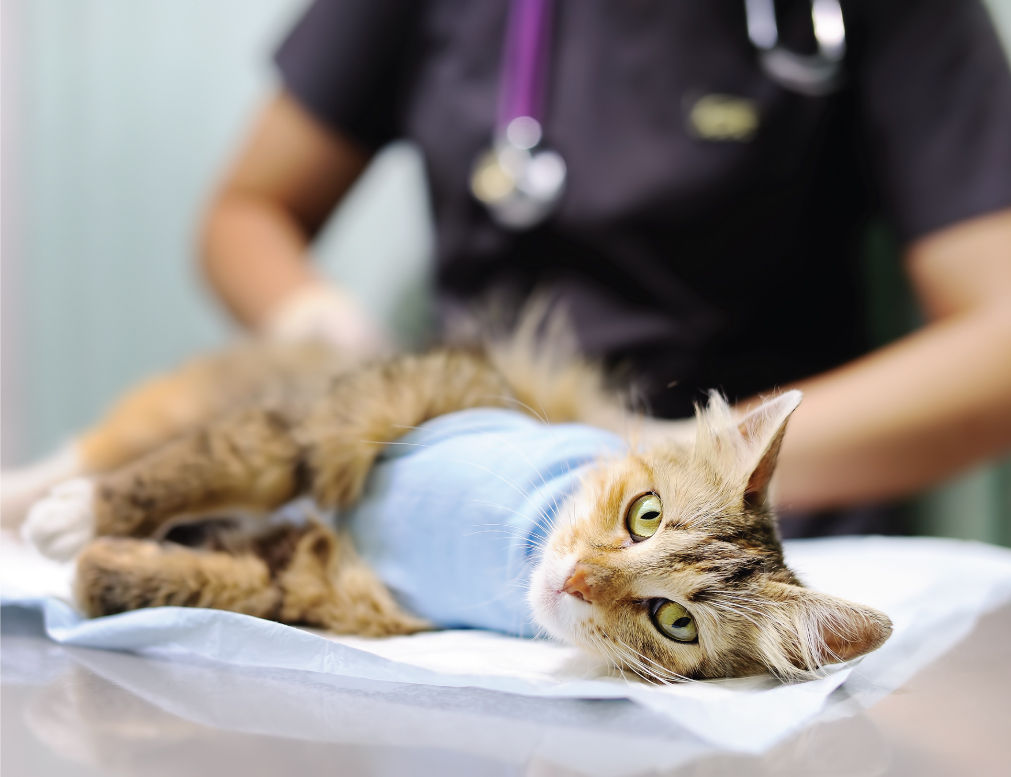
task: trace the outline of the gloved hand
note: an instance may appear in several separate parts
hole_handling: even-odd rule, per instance
[[[366,358],[389,353],[393,350],[391,337],[352,296],[332,284],[321,280],[304,287],[281,303],[268,317],[262,329],[266,337],[282,341],[318,340],[328,343],[356,358]]]

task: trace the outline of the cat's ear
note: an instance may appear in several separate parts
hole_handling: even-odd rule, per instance
[[[768,582],[765,592],[774,603],[774,615],[782,653],[778,656],[768,656],[769,669],[783,673],[783,659],[799,670],[813,670],[825,665],[849,660],[863,655],[881,646],[891,634],[893,624],[885,614],[873,608],[793,584]]]
[[[753,454],[744,490],[744,499],[746,507],[759,508],[767,502],[770,485],[789,418],[801,401],[802,395],[799,390],[792,390],[764,402],[739,419],[736,429],[744,438]]]

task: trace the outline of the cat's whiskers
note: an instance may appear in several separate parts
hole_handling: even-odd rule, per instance
[[[421,425],[414,425],[398,423],[391,423],[389,428],[401,429],[406,430],[413,431],[421,429]]]
[[[623,679],[626,679],[624,673],[627,668],[642,679],[651,679],[648,677],[644,677],[642,671],[625,657],[619,650],[617,646],[601,637],[590,634],[588,636],[592,644],[594,644],[622,675]]]
[[[424,443],[398,440],[379,440],[363,438],[358,438],[358,442],[362,443],[373,444],[384,446],[392,446],[397,445],[402,446],[424,448],[428,448],[432,446]]]
[[[546,425],[552,423],[543,407],[541,407],[539,412],[528,404],[513,396],[503,394],[501,395],[486,395],[477,398],[491,400],[497,403],[506,403],[523,409],[528,414],[542,423]]]
[[[462,535],[468,537],[482,535],[488,535],[495,534],[514,539],[520,538],[520,534],[515,528],[503,525],[489,524],[482,524]]]
[[[684,682],[694,682],[694,680],[653,662],[648,664],[643,661],[643,657],[637,660],[642,669],[661,683],[666,684]]]
[[[540,467],[534,465],[525,451],[521,449],[512,441],[510,441],[510,446],[513,452],[518,453],[524,462],[534,471],[544,487],[548,488],[548,483]],[[542,517],[548,520],[549,524],[553,524],[553,516],[557,515],[559,509],[558,496],[556,495],[551,497],[551,502],[550,506],[551,510],[550,515],[547,511],[547,508],[543,508],[541,512]]]
[[[541,550],[547,547],[549,537],[530,537],[522,526],[515,526],[505,523],[484,523],[476,526],[486,527],[488,531],[482,530],[469,532],[466,536],[472,536],[484,533],[499,533],[515,539],[523,539],[531,546]],[[491,507],[511,513],[522,519],[528,517],[519,511],[494,502],[474,499],[469,503],[487,507]],[[547,515],[543,508],[538,510],[539,515],[549,526],[553,521],[552,516]],[[500,531],[496,532],[497,527]]]
[[[478,464],[472,461],[467,462],[456,462],[458,463],[465,464],[491,475],[496,478],[505,485],[509,486],[526,499],[531,499],[531,494],[521,488],[515,483],[506,478],[499,473],[483,465]]]
[[[530,500],[530,494],[511,481],[506,478],[499,473],[470,461],[457,460],[453,462],[462,465],[475,467],[492,475],[514,490],[526,499]],[[401,441],[381,441],[377,440],[361,439],[360,442],[384,445],[399,445],[413,447],[427,448],[432,446],[420,443]],[[549,530],[553,527],[554,517],[548,514],[546,508],[538,507],[538,515],[548,523]],[[491,502],[484,502],[485,506],[493,506],[502,509],[511,509]],[[400,425],[404,428],[416,429],[420,427],[410,427],[406,425]],[[523,517],[518,511],[510,510],[517,515]]]
[[[635,649],[617,637],[612,637],[614,646],[622,649],[629,658],[633,658],[646,669],[657,676],[664,675],[676,681],[692,681],[691,679],[672,670],[666,667]]]
[[[610,664],[613,669],[617,670],[621,678],[626,684],[630,684],[630,681],[626,675],[626,671],[622,661],[615,651],[613,646],[604,639],[598,636],[592,635],[588,635],[591,641]]]
[[[516,575],[504,582],[503,589],[498,595],[476,602],[469,606],[476,608],[487,606],[508,597],[516,590],[521,590],[528,594],[533,584],[532,577],[524,567]],[[525,621],[537,627],[538,633],[546,637],[549,636],[542,626],[534,620],[532,613],[528,613]],[[494,532],[494,528],[489,531]]]
[[[547,550],[548,545],[546,540],[528,539],[506,528],[497,529],[493,526],[486,529],[473,531],[469,532],[463,536],[469,537],[481,535],[496,535],[515,540],[517,539],[524,540],[527,547],[535,553],[542,554]],[[523,584],[529,586],[529,582]]]
[[[553,638],[544,627],[531,617],[531,621],[536,628],[532,639],[543,640],[549,640]]]
[[[605,638],[586,631],[582,638],[616,668],[627,683],[626,668],[644,680],[662,684],[691,681],[688,677],[670,669],[615,637]],[[568,513],[569,526],[576,527],[577,514],[570,500],[560,502],[556,495],[548,507],[538,506],[538,515],[548,531],[545,535],[537,537],[524,536],[523,528],[504,522],[491,522],[477,525],[467,535],[496,534],[512,539],[526,539],[532,548],[543,553],[550,543],[550,536],[557,521],[564,519],[563,511]],[[719,590],[709,604],[717,611],[741,618],[761,629],[761,624],[755,617],[762,618],[765,614],[754,608],[757,600],[726,590]],[[728,512],[718,499],[686,507],[692,524],[700,526],[744,516],[742,512]],[[490,606],[517,589],[529,592],[533,584],[530,575],[521,573],[504,587],[502,594],[474,604],[475,608]],[[457,461],[461,465],[472,466],[491,475],[529,501],[533,501],[527,489],[489,468],[471,461]],[[544,473],[532,463],[526,452],[511,444],[509,454],[519,456],[537,475],[525,485],[537,491],[537,482],[546,487],[548,483]],[[488,500],[473,499],[471,504],[526,518],[520,510]],[[369,441],[378,444],[429,447],[421,443],[394,440],[385,442]],[[538,638],[549,636],[544,628],[528,617],[528,622],[535,626]],[[585,490],[587,483],[585,472],[578,472],[580,489]],[[527,409],[533,415],[537,415],[531,408]],[[403,425],[404,429],[417,429]]]
[[[515,539],[518,537],[516,530],[506,526],[497,526],[493,524],[478,525],[486,528],[479,528],[469,531],[462,535],[468,537],[483,535],[490,535],[494,534],[503,536],[508,538]]]
[[[491,522],[478,525],[484,527],[470,532],[465,536],[472,536],[480,534],[497,534],[513,539],[525,539],[531,548],[541,553],[546,550],[560,508],[556,495],[547,507],[537,506],[537,514],[547,529],[546,536],[534,537],[525,536],[522,528],[503,523]],[[516,578],[507,582],[503,593],[484,601],[474,603],[473,607],[482,607],[490,605],[500,600],[517,588],[527,592],[532,588],[532,582],[528,574],[520,573]],[[474,467],[491,475],[512,489],[527,500],[531,501],[531,494],[519,485],[487,467],[468,461],[456,460],[456,464]],[[542,485],[547,486],[548,482],[540,468],[535,466],[526,452],[519,449],[513,444],[510,451],[521,457],[536,474]],[[475,499],[471,503],[511,513],[521,518],[528,517],[518,510],[495,502]],[[432,446],[421,443],[399,440],[384,441],[363,439],[362,442],[383,445],[398,445],[423,448]],[[537,626],[537,633],[545,637],[548,636],[545,630],[529,616],[527,621]],[[407,430],[415,430],[421,427],[399,423],[395,428]],[[536,416],[533,410],[527,406],[527,410]]]
[[[548,532],[553,531],[563,508],[570,506],[569,496],[577,490],[573,490],[566,494],[557,493],[550,498],[550,515],[547,508],[542,508],[541,515],[546,521]],[[521,451],[519,451],[523,458],[537,474],[545,488],[549,487],[548,483],[539,467],[534,466],[527,455]],[[576,473],[579,484],[579,491],[585,487],[585,467],[581,467]],[[575,510],[569,509],[570,526],[575,526],[576,518]],[[565,475],[573,473],[571,463],[566,466]],[[541,446],[546,446],[548,441],[544,441]],[[512,448],[516,449],[514,442]]]
[[[538,507],[538,517],[544,522],[548,536],[553,531],[564,503],[558,502],[563,495],[553,495],[547,507]],[[529,500],[532,496],[517,484],[509,480],[500,474],[471,461],[457,461],[456,463],[475,467],[492,475],[524,497]],[[541,469],[533,464],[527,453],[511,442],[510,447],[512,452],[518,454],[536,474],[543,486],[547,487],[548,483]],[[431,447],[424,444],[396,440],[392,441],[364,440],[362,442],[384,445],[402,445],[412,447]],[[506,510],[520,517],[525,517],[519,511],[495,503],[475,501],[475,503]],[[539,416],[534,409],[518,400],[513,400],[519,405],[543,422],[548,423],[545,417]],[[543,551],[547,544],[547,538],[531,541],[532,546],[539,550]],[[418,430],[419,425],[395,424],[395,428],[407,430]],[[570,525],[575,525],[576,519],[574,511],[569,511]],[[490,399],[509,400],[506,396],[490,397]],[[579,473],[580,484],[584,483],[583,473]],[[566,472],[572,472],[570,467]]]
[[[579,481],[579,492],[585,492],[587,487],[586,474],[585,470],[576,474]],[[576,525],[577,518],[575,510],[570,501],[569,505],[572,509],[569,510],[569,524],[573,529]]]
[[[482,600],[467,603],[467,609],[479,609],[493,604],[507,598],[511,593],[513,587],[518,582],[514,579],[504,584],[501,591],[495,595]]]
[[[640,661],[651,667],[652,672],[665,676],[671,681],[684,682],[695,682],[694,680],[671,669],[665,666],[636,650],[626,643],[618,639],[618,643],[622,645],[626,650],[637,656]]]
[[[510,486],[525,498],[529,499],[531,495],[512,482],[490,469],[477,464],[473,461],[455,460],[454,463],[474,467],[493,475],[506,485]],[[360,438],[358,442],[382,445],[398,445],[410,447],[428,448],[433,446],[429,444],[399,440],[392,440],[388,441]],[[513,444],[512,448],[522,455],[525,462],[529,464],[540,478],[542,483],[547,484],[540,469],[534,466],[527,456],[520,451]],[[394,427],[408,430],[419,430],[420,426],[398,424]]]
[[[643,661],[642,656],[625,644],[619,641],[615,643],[611,643],[611,647],[615,650],[616,655],[620,656],[621,662],[642,678],[654,682],[664,684],[686,679],[658,665],[659,669],[652,667]]]
[[[497,478],[506,485],[512,488],[523,497],[529,499],[531,495],[522,489],[516,484],[487,467],[478,464],[472,461],[456,460],[453,463],[462,465],[471,466],[488,473]],[[398,445],[412,447],[428,448],[432,446],[423,443],[411,442],[399,440],[388,441],[360,438],[358,442],[382,445]],[[421,427],[414,426],[400,425],[406,429],[417,429]]]

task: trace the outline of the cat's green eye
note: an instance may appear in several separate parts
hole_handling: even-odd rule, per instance
[[[634,540],[644,540],[653,536],[660,526],[662,515],[662,504],[660,498],[655,494],[649,493],[637,498],[631,505],[626,515],[626,527]]]
[[[680,642],[695,642],[698,637],[698,631],[693,617],[684,607],[674,601],[664,600],[653,610],[652,618],[656,627],[664,636]]]

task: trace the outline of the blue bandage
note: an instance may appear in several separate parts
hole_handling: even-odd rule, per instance
[[[535,632],[526,599],[530,573],[561,504],[579,486],[581,474],[601,458],[627,449],[625,442],[610,432],[577,424],[547,425],[513,410],[478,409],[458,412],[431,420],[386,448],[371,475],[362,501],[340,516],[340,524],[350,531],[357,549],[405,608],[443,628],[474,627],[527,636]]]

